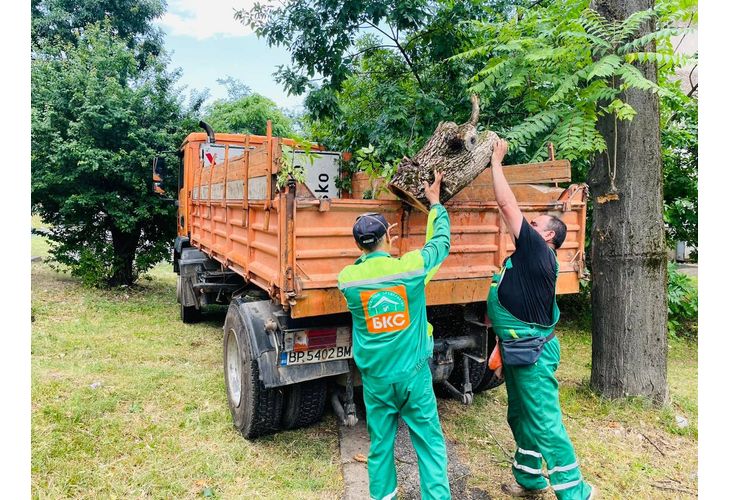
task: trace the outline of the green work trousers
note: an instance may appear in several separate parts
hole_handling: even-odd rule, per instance
[[[396,498],[397,483],[394,450],[399,414],[409,427],[411,440],[417,455],[422,499],[451,499],[447,473],[447,458],[445,442],[440,425],[429,366],[427,362],[413,376],[404,381],[390,384],[379,384],[363,376],[363,391],[367,414],[367,426],[371,441],[368,462],[369,486],[371,499],[379,500]]]
[[[542,465],[544,459],[551,486],[559,500],[585,500],[590,496],[591,488],[582,478],[573,447],[563,424],[558,393],[558,383],[554,374],[560,362],[560,344],[556,337],[544,345],[542,354],[534,365],[524,366],[514,366],[504,365],[503,369],[508,397],[508,419],[517,447],[512,469],[516,482],[527,489],[542,489],[549,485],[543,474]]]

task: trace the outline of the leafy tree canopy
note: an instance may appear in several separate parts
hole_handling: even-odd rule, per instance
[[[163,44],[162,32],[150,22],[164,13],[166,2],[162,0],[31,0],[31,39],[34,50],[40,49],[46,53],[58,51],[70,43],[74,44],[88,24],[106,20],[113,34],[125,40],[129,48],[135,48],[140,64],[144,64],[144,57],[148,54],[155,56],[160,54]]]
[[[229,87],[229,98],[216,101],[212,104],[206,113],[205,121],[211,125],[213,129],[220,132],[265,135],[266,131],[267,120],[272,120],[272,135],[282,137],[290,137],[294,134],[292,120],[271,100],[259,94],[251,93],[245,85],[246,93],[239,83]],[[231,80],[226,80],[230,84]]]
[[[32,62],[31,143],[31,196],[33,210],[52,226],[52,257],[92,283],[131,284],[138,275],[166,256],[175,233],[174,206],[152,194],[150,160],[157,153],[179,143],[195,122],[189,119],[174,85],[180,75],[165,71],[165,59],[150,57],[144,69],[139,67],[133,53],[128,50],[128,41],[116,35],[117,29],[108,21],[85,26],[76,44],[69,42],[59,47],[61,56],[38,55]],[[195,112],[199,102],[189,112]]]

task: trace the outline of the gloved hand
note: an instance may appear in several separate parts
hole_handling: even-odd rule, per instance
[[[502,378],[502,360],[501,353],[499,347],[499,338],[497,338],[495,347],[489,357],[488,364],[489,369],[493,371],[498,378]]]

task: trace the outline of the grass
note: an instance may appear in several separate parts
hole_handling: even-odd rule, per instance
[[[228,498],[340,498],[344,488],[339,462],[337,425],[331,413],[319,424],[306,429],[282,433],[250,442],[242,438],[231,425],[221,366],[222,309],[196,326],[180,323],[175,295],[175,277],[169,265],[157,266],[137,287],[113,291],[90,290],[81,286],[76,279],[54,272],[43,262],[32,263],[32,494],[34,498],[102,498],[125,497],[177,498],[211,497]],[[685,339],[669,343],[669,381],[672,404],[659,410],[639,399],[619,402],[603,401],[587,388],[590,374],[590,333],[562,321],[559,332],[562,348],[562,363],[558,373],[565,424],[574,445],[585,477],[600,488],[604,498],[693,498],[697,492],[697,345]],[[469,408],[453,400],[438,401],[445,435],[456,442],[459,457],[473,471],[468,485],[486,490],[493,498],[502,498],[498,485],[511,479],[509,455],[513,452],[512,437],[506,422],[506,393],[503,386],[478,396]],[[675,420],[676,414],[687,418],[689,426],[681,429]]]
[[[331,415],[316,426],[248,442],[233,429],[225,395],[221,357],[222,312],[199,325],[184,325],[179,321],[175,298],[175,277],[169,266],[158,266],[138,288],[116,291],[89,290],[80,286],[76,280],[50,270],[45,263],[32,263],[32,494],[34,498],[100,498],[123,497],[183,498],[210,496],[229,498],[251,497],[306,498],[337,498],[344,487],[340,470],[336,422]]]
[[[670,341],[668,371],[671,402],[666,408],[656,408],[639,398],[622,401],[610,401],[602,399],[589,389],[591,350],[591,340],[589,332],[559,326],[558,332],[561,342],[561,365],[557,373],[560,384],[560,394],[565,426],[576,450],[583,475],[600,489],[602,498],[621,499],[659,499],[694,498],[697,494],[698,448],[697,439],[697,343],[686,340]],[[499,490],[501,483],[511,481],[511,455],[514,450],[514,441],[506,421],[507,399],[503,385],[478,397],[472,407],[465,407],[454,401],[440,401],[442,423],[446,435],[457,442],[460,455],[472,471],[471,486],[483,489],[496,499],[505,497]],[[681,429],[676,420],[677,414],[687,419],[690,425]]]
[[[46,238],[39,235],[31,234],[31,257],[39,257],[44,258],[48,256],[50,246]],[[43,222],[39,215],[31,215],[31,229],[47,229],[49,226]]]

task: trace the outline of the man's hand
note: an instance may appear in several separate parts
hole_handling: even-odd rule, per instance
[[[441,181],[443,177],[443,172],[435,172],[435,179],[433,183],[429,186],[427,182],[424,181],[423,185],[424,189],[424,194],[431,206],[435,204],[440,203],[440,193]]]
[[[494,145],[491,158],[493,186],[495,197],[510,232],[515,239],[519,238],[520,230],[522,225],[523,215],[520,209],[517,201],[506,179],[502,166],[502,161],[508,150],[508,143],[502,139],[498,139]]]
[[[393,223],[388,225],[388,227],[386,231],[387,237],[391,245],[393,245],[395,241],[400,237],[398,235],[394,236],[393,237],[392,232],[398,225],[398,223]]]
[[[494,146],[491,158],[491,162],[492,166],[497,165],[501,166],[503,160],[505,156],[508,151],[508,144],[506,140],[502,139],[498,139]]]

